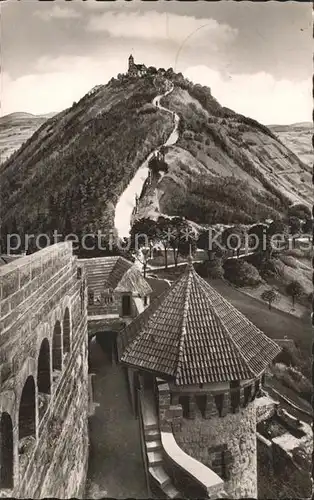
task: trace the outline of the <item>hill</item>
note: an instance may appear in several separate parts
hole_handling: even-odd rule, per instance
[[[313,160],[312,142],[313,128],[313,124],[310,122],[303,122],[290,125],[273,125],[269,126],[269,127],[291,151],[292,151],[307,165],[311,167]]]
[[[143,191],[138,209],[137,217],[152,216],[160,212],[170,215],[183,215],[199,223],[250,223],[262,219],[280,217],[291,202],[303,202],[309,205],[312,195],[310,190],[311,174],[309,167],[300,160],[297,155],[287,148],[270,129],[249,118],[243,116],[223,107],[214,99],[209,88],[193,84],[179,75],[173,75],[172,79],[175,84],[175,90],[162,101],[162,105],[176,112],[180,118],[180,136],[178,142],[167,151],[165,159],[169,167],[168,173],[159,178],[155,178],[153,183]]]
[[[0,156],[1,162],[5,161],[12,154],[21,147],[24,142],[31,137],[34,132],[55,113],[50,113],[46,115],[34,115],[30,113],[16,112],[0,117]]]
[[[165,159],[169,170],[162,176],[157,174],[144,188],[138,206],[139,216],[162,213],[173,215],[183,215],[199,223],[220,223],[240,222],[247,223],[269,217],[279,217],[285,213],[289,202],[300,201],[310,204],[310,171],[266,126],[223,107],[214,99],[209,88],[193,84],[171,70],[152,70],[142,77],[132,78],[127,75],[119,75],[106,85],[99,85],[71,107],[46,121],[0,168],[1,205],[5,210],[2,215],[2,234],[13,232],[37,234],[41,232],[50,233],[55,229],[62,233],[104,230],[112,227],[117,200],[149,154],[164,143],[173,129],[171,113],[147,104],[173,84],[173,91],[162,100],[162,105],[180,116],[178,142],[166,149]]]
[[[17,231],[21,234],[45,232],[49,234],[55,229],[64,234],[95,230],[104,230],[113,224],[114,207],[118,196],[127,185],[146,156],[161,143],[171,130],[171,118],[161,111],[142,109],[144,105],[159,93],[164,84],[156,78],[130,79],[121,77],[113,79],[105,86],[101,85],[96,87],[70,108],[49,119],[35,132],[29,140],[0,167],[1,199],[1,206],[4,207],[2,233]]]

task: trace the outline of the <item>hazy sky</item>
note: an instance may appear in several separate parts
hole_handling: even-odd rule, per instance
[[[113,76],[126,71],[128,55],[132,52],[136,62],[165,68],[172,67],[196,83],[208,85],[220,103],[266,124],[277,123],[285,124],[311,120],[312,35],[311,31],[312,15],[310,2],[241,2],[223,1],[219,2],[139,1],[58,0],[47,2],[35,0],[6,0],[1,3],[1,40],[2,74],[1,89],[2,115],[19,110],[38,114],[61,110],[71,105],[97,84],[104,84]]]

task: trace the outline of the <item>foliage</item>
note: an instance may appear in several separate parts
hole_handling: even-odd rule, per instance
[[[231,259],[227,260],[224,264],[224,277],[229,281],[235,285],[241,287],[245,287],[247,286],[252,287],[256,286],[261,283],[261,278],[259,273],[257,269],[251,264],[240,258],[241,259]]]
[[[301,229],[301,221],[298,217],[294,216],[290,216],[288,220],[288,224],[291,234],[294,235],[300,233]]]
[[[296,280],[293,280],[287,285],[286,290],[287,294],[292,298],[293,307],[295,304],[295,300],[301,298],[304,293],[303,287],[302,287],[301,283]]]
[[[214,177],[207,181],[201,176],[194,176],[193,180],[188,184],[186,190],[177,184],[172,191],[171,199],[168,203],[166,208],[169,215],[185,216],[187,218],[201,224],[213,224],[220,223],[229,224],[233,223],[238,224],[247,224],[252,223],[259,219],[265,219],[271,217],[277,217],[278,219],[279,214],[276,209],[272,207],[272,197],[268,195],[258,195],[252,192],[247,183],[232,177]],[[244,191],[247,196],[242,196]]]
[[[156,240],[156,222],[149,218],[143,218],[136,220],[132,226],[130,233],[131,243],[131,249],[136,250],[144,246],[149,246],[151,249]]]
[[[160,172],[162,172],[167,173],[169,168],[167,162],[166,162],[162,159],[155,156],[153,156],[149,161],[148,166],[151,171],[154,175],[156,175]]]
[[[171,117],[161,111],[153,114],[138,115],[137,110],[152,99],[157,93],[155,86],[146,77],[132,82],[124,81],[111,83],[103,87],[96,93],[84,96],[73,109],[66,110],[44,124],[6,164],[2,166],[0,174],[0,204],[6,207],[2,224],[2,235],[6,231],[10,233],[15,219],[18,232],[23,239],[25,233],[36,234],[43,232],[51,237],[54,230],[64,235],[69,229],[76,234],[99,230],[103,232],[112,227],[115,203],[121,193],[150,152],[164,142],[172,128]],[[106,112],[98,113],[105,106]],[[123,147],[119,146],[123,136]],[[47,133],[49,127],[53,130]]]
[[[199,275],[205,278],[218,279],[223,278],[224,272],[222,265],[222,258],[215,256],[212,259],[204,262],[195,264],[195,268]]]
[[[239,256],[240,250],[245,241],[245,231],[241,225],[237,225],[224,229],[222,236],[222,243],[227,250],[231,250],[234,255],[235,251],[238,257]]]
[[[289,206],[288,211],[288,216],[291,217],[296,217],[302,220],[311,219],[312,216],[311,211],[308,206],[305,205],[301,203],[300,203]]]
[[[277,292],[274,288],[270,289],[265,289],[261,295],[262,300],[263,300],[268,303],[269,309],[270,310],[273,303],[279,299],[279,296]]]

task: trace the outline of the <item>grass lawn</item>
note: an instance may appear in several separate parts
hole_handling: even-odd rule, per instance
[[[304,355],[310,358],[311,354],[312,336],[312,329],[310,319],[310,310],[303,318],[298,318],[282,311],[273,309],[270,312],[267,304],[247,295],[232,287],[222,280],[208,280],[210,284],[239,310],[245,315],[262,331],[271,338],[277,339],[286,337],[293,340],[297,346],[304,352]]]

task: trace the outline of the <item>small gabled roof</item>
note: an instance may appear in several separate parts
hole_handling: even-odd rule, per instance
[[[145,278],[143,277],[139,268],[134,264],[123,276],[116,288],[115,291],[121,293],[125,292],[130,293],[139,293],[140,296],[145,296],[151,294],[152,290]]]
[[[79,259],[78,262],[83,264],[86,270],[88,288],[96,294],[100,294],[105,289],[115,289],[126,272],[132,267],[133,263],[120,256],[110,256],[106,257],[99,257],[87,259]]]
[[[122,362],[145,370],[152,371],[161,375],[173,377],[176,385],[183,385],[251,379],[259,376],[280,351],[279,346],[270,339],[196,273],[193,267],[190,263],[185,272],[168,291],[167,290],[127,327],[121,332],[122,342],[126,347],[121,358]]]

